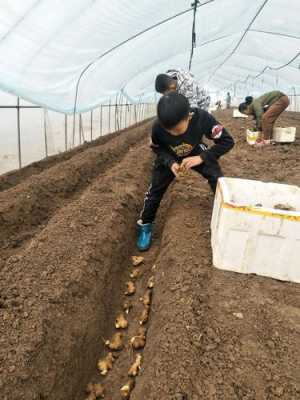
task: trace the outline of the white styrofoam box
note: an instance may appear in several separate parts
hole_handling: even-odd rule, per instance
[[[277,142],[286,143],[290,143],[295,141],[296,135],[296,127],[288,127],[284,128],[276,127],[273,131],[273,139]]]
[[[233,117],[236,118],[248,118],[248,116],[242,113],[239,113],[241,112],[237,109],[234,109],[233,112]]]
[[[232,178],[220,178],[218,182],[211,225],[212,236],[213,264],[216,268],[243,273],[252,273],[286,281],[300,282],[300,188],[295,186]],[[282,211],[283,205],[292,207],[293,211]],[[279,206],[279,210],[274,206]]]

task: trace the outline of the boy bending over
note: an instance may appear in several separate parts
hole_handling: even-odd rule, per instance
[[[189,72],[181,69],[174,70],[169,70],[164,74],[159,74],[156,78],[155,83],[155,87],[156,91],[164,95],[170,92],[175,91],[185,96],[189,101],[191,107],[198,107],[204,109],[208,109],[209,104],[207,104],[208,96],[204,89],[200,87],[199,83],[195,79],[193,75]]]
[[[156,213],[165,192],[174,178],[178,176],[179,171],[193,169],[206,178],[213,192],[215,193],[218,178],[224,176],[217,160],[234,147],[234,141],[226,129],[217,122],[214,117],[207,112],[198,108],[191,109],[187,98],[176,92],[171,92],[160,99],[157,109],[158,119],[154,123],[152,130],[152,142],[151,147],[157,156],[152,173],[152,181],[144,201],[144,205],[138,225],[139,231],[137,244],[139,251],[146,251],[151,247],[152,228]],[[203,136],[213,141],[214,145],[210,149],[202,142]]]

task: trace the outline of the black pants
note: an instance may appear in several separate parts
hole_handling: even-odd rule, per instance
[[[175,177],[170,168],[155,162],[154,167],[152,173],[152,179],[151,184],[145,196],[144,207],[141,213],[141,219],[144,224],[153,222],[155,218],[157,211],[164,194],[171,183]],[[221,168],[217,161],[216,162],[208,166],[204,163],[192,169],[196,171],[206,178],[213,192],[215,193],[217,185],[218,178],[222,177],[223,175]]]

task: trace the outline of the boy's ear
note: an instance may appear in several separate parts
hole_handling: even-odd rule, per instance
[[[176,91],[177,89],[177,82],[176,81],[172,81],[174,82],[169,86],[169,90],[172,91]]]
[[[189,112],[188,119],[190,122],[192,118],[194,113],[193,112]]]

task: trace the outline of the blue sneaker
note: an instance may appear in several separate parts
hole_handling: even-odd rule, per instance
[[[144,224],[143,225],[141,221],[138,221],[138,235],[137,246],[140,252],[141,251],[147,251],[151,247],[152,235],[152,230],[153,224],[151,223]]]

